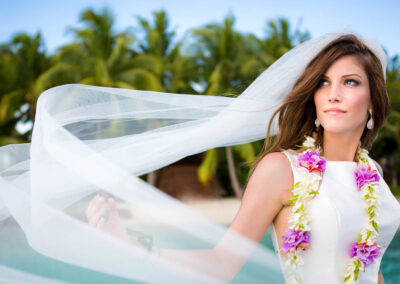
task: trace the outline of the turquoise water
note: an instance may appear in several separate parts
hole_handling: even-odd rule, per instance
[[[14,232],[12,238],[0,232],[0,263],[9,267],[15,268],[49,278],[75,283],[116,283],[120,284],[131,283],[142,283],[86,269],[82,268],[49,258],[40,254],[29,248],[22,231],[18,230],[19,234]],[[400,231],[398,231],[394,239],[388,248],[383,258],[381,265],[381,269],[385,279],[385,284],[400,284]],[[268,230],[261,242],[261,244],[272,249],[273,247],[269,231]],[[248,277],[250,270],[255,268],[245,265],[242,270],[247,270],[246,274]],[[240,283],[241,273],[239,273],[233,282]],[[259,277],[263,277],[261,272],[254,270],[255,278],[260,273]]]

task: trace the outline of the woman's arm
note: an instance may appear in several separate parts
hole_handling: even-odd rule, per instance
[[[382,273],[380,269],[378,275],[378,284],[385,284],[384,278]]]
[[[287,193],[286,189],[293,185],[293,176],[289,162],[284,153],[275,152],[267,155],[260,161],[249,180],[242,199],[240,207],[236,215],[229,228],[230,231],[234,231],[257,243],[259,243],[272,222],[282,208]],[[216,247],[215,250],[221,263],[230,263],[230,266],[233,278],[246,261],[252,251],[247,251],[246,257],[232,257],[220,249],[225,241],[224,237]]]
[[[291,186],[293,182],[293,177],[289,162],[283,153],[276,153],[267,154],[257,166],[249,180],[239,209],[228,230],[238,233],[258,243],[262,238],[275,217],[279,212],[283,206],[283,197],[287,188]],[[232,233],[227,233],[213,249],[204,249],[184,250],[170,249],[158,247],[153,247],[149,260],[159,265],[158,258],[165,258],[172,261],[178,262],[182,262],[190,266],[195,270],[200,270],[204,269],[204,263],[208,263],[206,273],[212,273],[220,279],[228,281],[232,279],[239,271],[251,253],[251,250],[245,251],[243,256],[239,256],[223,249],[224,245],[232,242]],[[110,220],[116,224],[107,224],[102,216],[106,212],[100,208],[104,198],[98,197],[93,199],[86,212],[90,224],[99,229],[103,230],[129,242],[133,245],[140,245],[137,241],[130,239],[122,225],[113,200],[109,200]],[[223,266],[230,269],[220,269]],[[198,262],[199,259],[204,261]],[[200,267],[196,266],[200,263]]]

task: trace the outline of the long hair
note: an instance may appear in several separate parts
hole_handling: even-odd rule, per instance
[[[316,134],[316,146],[323,150],[323,127],[316,128],[315,124],[316,114],[316,107],[314,101],[314,94],[318,87],[320,81],[327,70],[335,61],[344,56],[349,55],[354,56],[364,69],[367,75],[369,83],[372,106],[372,113],[374,124],[373,130],[364,129],[360,141],[363,148],[370,149],[374,140],[377,138],[378,131],[391,111],[390,103],[386,88],[384,76],[381,63],[377,56],[359,39],[354,34],[348,34],[339,37],[328,44],[309,62],[304,71],[297,79],[291,91],[284,100],[282,104],[273,114],[269,122],[266,138],[261,152],[250,165],[250,170],[246,181],[248,181],[256,167],[263,157],[269,153],[291,149],[296,150],[300,150],[297,145],[301,145],[305,135],[312,136]],[[279,113],[279,131],[276,136],[270,137],[271,126],[274,119]]]

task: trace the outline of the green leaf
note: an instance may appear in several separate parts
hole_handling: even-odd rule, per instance
[[[303,145],[296,145],[298,144],[294,145],[300,148],[307,149],[308,149],[308,147]]]
[[[236,145],[232,146],[232,149],[241,156],[241,158],[247,162],[252,162],[250,161],[254,160],[255,155],[255,151],[252,143],[246,143],[244,144]]]
[[[1,94],[0,107],[0,122],[4,123],[8,117],[11,117],[15,111],[19,109],[21,105],[25,102],[24,100],[25,94],[24,90],[20,89],[16,89],[18,90],[14,90],[9,93],[5,94]]]
[[[303,204],[294,212],[296,213],[301,212],[299,211],[304,210],[304,204]]]
[[[378,227],[375,221],[371,221],[371,223],[374,228],[377,233],[378,231]]]
[[[296,183],[292,186],[286,189],[286,190],[290,190],[291,189],[299,186],[300,185],[300,181]]]
[[[288,202],[290,206],[296,205],[295,204],[297,200],[297,195],[295,198],[295,196],[290,198],[284,201],[287,202]]]
[[[353,263],[355,263],[355,267],[354,274],[355,281],[357,281],[359,272],[359,267],[361,263],[359,259],[358,259]]]
[[[373,188],[372,187],[368,187],[369,191],[372,196],[373,193]]]
[[[289,202],[293,201],[294,202],[298,200],[298,195],[295,195],[290,198],[286,200],[285,201],[285,202]]]
[[[217,150],[218,149],[214,148],[209,150],[205,153],[205,156],[199,167],[197,172],[199,181],[203,184],[208,184],[211,180],[216,170],[218,163],[218,159]]]
[[[354,273],[355,277],[355,281],[357,281],[359,272],[359,269],[357,268]]]

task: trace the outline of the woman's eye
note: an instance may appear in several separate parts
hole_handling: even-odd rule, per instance
[[[323,86],[327,84],[327,81],[323,79],[322,78],[318,84],[318,88],[319,87]]]
[[[345,81],[346,84],[355,86],[358,85],[358,81],[351,79],[349,79]]]

